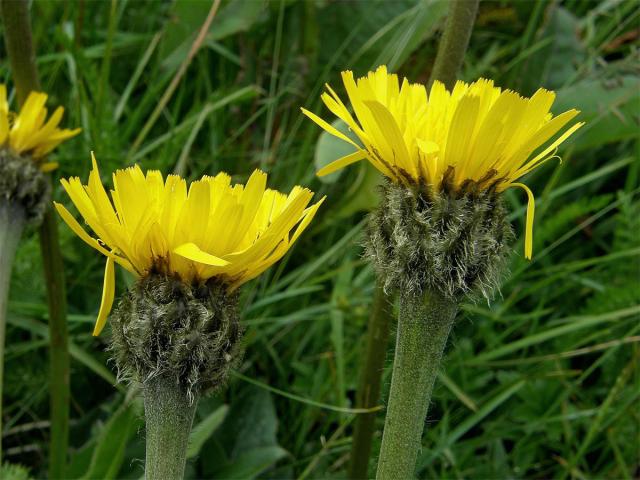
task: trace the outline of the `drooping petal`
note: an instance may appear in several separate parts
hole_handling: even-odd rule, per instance
[[[535,205],[535,200],[532,192],[526,184],[518,183],[512,183],[511,186],[522,188],[527,194],[528,198],[526,218],[525,237],[525,258],[531,260],[532,256],[533,236],[533,228]]]
[[[115,172],[111,203],[101,182],[96,159],[92,158],[92,168],[87,185],[83,185],[77,177],[62,181],[63,186],[80,212],[99,239],[93,238],[61,204],[55,204],[56,209],[67,224],[81,239],[107,257],[102,303],[94,334],[99,334],[105,324],[113,302],[114,282],[114,264],[119,263],[140,277],[158,273],[176,277],[188,284],[205,281],[214,276],[231,289],[255,277],[284,255],[307,227],[324,199],[307,209],[313,195],[308,189],[297,186],[287,195],[266,188],[266,173],[255,171],[246,184],[231,184],[231,177],[223,173],[192,182],[189,188],[184,180],[176,176],[169,176],[165,182],[158,171],[144,172],[136,166]]]
[[[9,133],[9,112],[8,107],[6,87],[4,84],[0,84],[0,145],[4,145]]]
[[[441,82],[435,80],[427,96],[425,85],[413,84],[387,71],[384,65],[356,80],[350,70],[341,74],[350,105],[346,105],[329,85],[321,98],[331,112],[349,125],[361,141],[366,154],[354,153],[334,161],[317,172],[320,177],[365,158],[394,183],[428,185],[442,190],[447,172],[454,172],[445,186],[456,189],[475,181],[478,189],[494,188],[500,193],[518,179],[553,157],[558,146],[584,124],[569,124],[579,112],[575,108],[553,117],[551,108],[556,96],[554,92],[541,88],[528,98],[496,86],[492,80],[479,79],[471,84],[458,80],[450,92]],[[528,208],[527,256],[531,255],[532,243],[533,199]],[[327,131],[346,141],[343,134],[331,130],[328,122],[303,109],[306,115]],[[557,139],[546,145],[559,131]]]
[[[95,326],[92,335],[97,336],[100,334],[106,324],[108,316],[111,311],[115,295],[115,271],[113,258],[109,256],[106,261],[104,277],[102,297],[99,311]]]

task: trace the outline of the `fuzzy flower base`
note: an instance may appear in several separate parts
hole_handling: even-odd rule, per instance
[[[145,383],[152,378],[161,376],[174,380],[189,397],[208,393],[225,384],[230,368],[240,360],[240,339],[242,332],[239,322],[237,308],[238,298],[237,293],[228,293],[225,287],[212,281],[198,286],[190,286],[177,279],[158,274],[151,274],[137,281],[122,299],[112,314],[112,348],[121,378]]]
[[[373,262],[379,276],[384,280],[385,290],[396,290],[405,295],[420,295],[427,291],[437,293],[450,300],[458,300],[467,295],[482,295],[488,299],[499,286],[514,236],[502,200],[492,188],[481,190],[475,182],[469,181],[461,188],[447,188],[445,181],[441,193],[423,185],[406,186],[387,181],[382,186],[382,200],[380,206],[370,215],[365,242],[366,254]]]
[[[22,157],[4,148],[0,148],[0,201],[13,205],[23,210],[27,223],[36,225],[40,223],[50,200],[50,182],[34,162],[29,158]]]

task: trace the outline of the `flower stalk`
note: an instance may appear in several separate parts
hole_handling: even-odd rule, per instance
[[[12,265],[17,247],[20,239],[25,222],[24,212],[20,209],[12,205],[0,200],[0,251],[2,254],[0,256],[0,399],[2,399],[3,388],[4,354],[8,299]],[[0,400],[0,466],[2,463],[2,403]]]
[[[144,397],[146,432],[146,447],[145,480],[179,480],[183,478],[186,462],[186,453],[188,445],[189,437],[198,400],[197,396],[190,398],[173,377],[163,375],[149,379],[144,384]]]
[[[358,392],[361,403],[357,406],[367,408],[373,406],[378,400],[380,393],[380,384],[389,332],[389,302],[382,286],[382,280],[378,279],[376,283],[376,294],[368,328],[367,341],[362,379]],[[451,2],[444,35],[435,62],[430,84],[436,79],[443,81],[446,87],[452,88],[467,48],[478,7],[479,0],[460,0]],[[360,415],[356,421],[351,452],[350,479],[368,478],[368,465],[374,430],[375,413]],[[380,307],[383,302],[387,307]]]
[[[63,186],[89,226],[100,239],[93,238],[62,204],[54,204],[62,218],[81,239],[107,257],[102,300],[93,335],[99,335],[109,320],[112,329],[111,348],[118,371],[118,379],[141,385],[144,397],[147,429],[146,479],[180,479],[184,474],[187,443],[198,398],[223,388],[226,384],[230,369],[240,361],[242,352],[242,332],[238,312],[238,287],[257,276],[283,256],[307,227],[323,201],[309,205],[314,193],[296,185],[288,195],[266,188],[267,174],[256,170],[245,184],[231,184],[231,176],[223,172],[189,183],[174,174],[164,178],[159,171],[152,170],[145,173],[137,165],[114,173],[114,188],[110,200],[100,178],[97,162],[93,157],[93,167],[86,186],[78,177],[62,180]],[[129,270],[138,279],[112,310],[115,298],[115,264]]]
[[[111,347],[118,370],[120,379],[140,384],[145,406],[146,445],[145,479],[150,480],[171,480],[183,478],[186,462],[186,452],[194,414],[200,397],[224,387],[231,367],[241,359],[241,333],[237,311],[237,294],[228,292],[224,286],[213,283],[188,286],[178,279],[156,274],[151,274],[139,280],[120,300],[111,317],[112,329]]]
[[[430,87],[435,80],[442,82],[448,89],[452,89],[456,81],[458,72],[462,65],[465,53],[467,49],[478,9],[479,0],[457,0],[449,2],[449,13],[447,17],[444,32],[438,50],[429,82]]]
[[[12,75],[19,103],[23,104],[31,91],[39,90],[40,86],[35,61],[35,52],[33,47],[30,21],[29,4],[28,0],[1,0],[0,2],[7,53],[10,62]]]
[[[409,294],[400,295],[399,315],[392,381],[381,449],[379,457],[377,479],[414,478],[415,466],[420,447],[425,422],[437,373],[446,343],[458,309],[457,303],[438,294],[426,294],[423,298]],[[458,0],[450,3],[450,9],[445,28],[428,85],[437,80],[442,82],[447,89],[452,89],[464,59],[477,13],[479,0]]]
[[[68,441],[70,383],[65,282],[62,258],[59,245],[56,219],[50,207],[46,209],[39,231],[49,314],[50,354],[50,412],[51,422],[49,464],[49,479],[64,478]],[[28,0],[1,0],[0,5],[5,35],[5,43],[19,103],[24,104],[30,92],[39,90],[39,83],[31,32]]]
[[[367,328],[367,335],[360,381],[357,393],[356,404],[357,408],[371,408],[377,405],[380,399],[381,382],[384,366],[392,313],[392,303],[385,293],[382,283],[378,278],[376,283],[372,306]],[[376,412],[359,414],[355,422],[349,472],[349,478],[354,479],[368,478],[368,469],[372,443],[375,428]]]
[[[68,349],[68,340],[66,290],[62,257],[58,237],[57,220],[51,208],[47,208],[39,231],[40,245],[47,288],[47,297],[49,316],[49,348],[50,370],[50,412],[51,422],[49,464],[49,479],[64,478],[67,458],[67,452],[69,433],[70,371],[70,361]]]
[[[400,294],[397,338],[391,386],[386,416],[385,425],[376,478],[382,480],[403,480],[414,478],[415,465],[420,448],[423,429],[434,384],[446,342],[453,324],[457,310],[457,303],[438,294],[428,293],[423,296],[407,295]]]
[[[477,9],[477,1],[453,1],[430,88],[388,72],[384,65],[358,79],[350,70],[341,73],[351,110],[329,84],[321,98],[328,109],[348,125],[358,140],[351,138],[317,115],[303,108],[302,112],[327,132],[353,146],[354,151],[326,165],[316,173],[322,177],[362,160],[368,161],[388,179],[380,186],[384,201],[369,215],[365,247],[385,290],[399,292],[401,300],[396,359],[393,372],[378,478],[408,478],[412,476],[435,373],[457,305],[466,297],[490,299],[499,287],[514,238],[502,197],[504,191],[515,186],[527,194],[524,257],[532,259],[535,197],[530,188],[518,180],[556,156],[557,147],[585,124],[579,122],[567,127],[580,111],[572,109],[555,116],[550,111],[555,98],[555,92],[540,88],[530,98],[496,86],[493,80],[481,78],[474,82],[454,81],[466,48]],[[407,412],[412,416],[413,427],[409,428]],[[425,294],[431,303],[424,306]]]

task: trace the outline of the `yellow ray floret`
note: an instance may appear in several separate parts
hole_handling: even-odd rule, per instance
[[[18,154],[28,154],[37,161],[50,152],[62,142],[78,134],[81,129],[62,129],[58,128],[64,112],[64,107],[58,107],[48,120],[45,104],[48,96],[44,93],[31,91],[18,114],[11,112],[8,107],[6,86],[0,83],[0,147],[7,147]],[[45,171],[55,168],[57,164],[51,163],[41,163],[40,168]]]
[[[342,77],[351,107],[350,111],[329,85],[321,98],[329,110],[348,125],[360,142],[353,140],[313,113],[302,109],[305,114],[329,133],[353,145],[355,152],[333,162],[316,173],[321,177],[365,158],[393,182],[408,184],[422,182],[439,189],[448,171],[453,178],[447,178],[456,188],[468,180],[479,182],[486,188],[493,186],[499,192],[512,186],[524,188],[528,195],[528,202],[525,256],[531,259],[534,202],[532,192],[523,184],[515,181],[554,156],[558,146],[584,124],[575,123],[547,145],[580,111],[573,109],[555,116],[549,112],[555,98],[555,93],[541,88],[530,99],[495,86],[492,80],[481,79],[471,84],[459,81],[450,93],[442,83],[435,81],[428,95],[425,85],[409,83],[405,77],[400,83],[398,75],[388,73],[385,65],[357,80],[351,71],[342,72]]]
[[[80,238],[107,257],[102,302],[93,335],[98,335],[104,326],[113,303],[115,286],[115,262],[139,277],[155,272],[177,276],[186,283],[205,281],[215,276],[229,285],[230,291],[257,276],[282,257],[307,227],[325,198],[309,207],[314,192],[296,185],[288,195],[266,188],[267,175],[257,169],[245,185],[231,183],[231,177],[223,172],[214,177],[206,176],[188,185],[180,176],[169,175],[165,180],[159,171],[147,171],[146,176],[138,166],[116,171],[113,175],[114,188],[109,196],[102,185],[96,161],[92,156],[93,166],[87,185],[83,185],[78,177],[60,181],[72,201],[97,238],[90,236],[62,204],[54,204],[63,219]]]

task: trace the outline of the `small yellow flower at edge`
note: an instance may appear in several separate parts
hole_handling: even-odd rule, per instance
[[[302,109],[303,113],[329,133],[353,145],[355,152],[333,162],[316,173],[321,177],[365,158],[377,169],[394,182],[407,184],[423,182],[440,190],[446,172],[452,171],[453,187],[460,187],[467,179],[477,182],[481,188],[494,187],[498,193],[512,186],[524,189],[528,197],[525,243],[525,257],[531,259],[534,206],[534,197],[527,185],[515,181],[554,156],[558,146],[585,123],[576,123],[541,151],[536,152],[579,113],[575,108],[554,117],[550,112],[555,93],[541,88],[530,98],[522,97],[518,93],[496,87],[492,80],[481,79],[471,84],[459,81],[450,93],[441,82],[434,82],[429,94],[423,84],[410,84],[406,78],[400,83],[397,75],[388,73],[385,65],[355,81],[352,71],[343,72],[342,77],[354,116],[329,85],[321,98],[329,110],[348,125],[361,143],[356,142],[310,111]]]
[[[99,238],[91,237],[63,205],[55,202],[55,207],[68,226],[84,241],[107,257],[101,305],[93,334],[98,335],[104,327],[114,300],[115,290],[114,264],[118,263],[137,277],[142,277],[152,272],[176,276],[186,283],[202,281],[218,276],[231,290],[256,277],[281,258],[308,226],[324,199],[308,207],[314,192],[296,185],[288,195],[266,188],[267,174],[258,170],[254,171],[246,184],[231,184],[231,176],[222,172],[213,177],[205,176],[187,186],[187,181],[176,175],[169,175],[165,180],[159,171],[151,170],[144,174],[138,165],[114,172],[111,200],[102,185],[96,161],[93,157],[93,167],[86,186],[76,177],[61,181],[64,188],[86,222]]]
[[[50,152],[62,142],[78,134],[82,129],[62,129],[58,128],[65,109],[59,105],[46,123],[47,111],[45,106],[48,96],[44,93],[31,91],[18,115],[10,111],[7,100],[6,85],[0,84],[0,147],[7,147],[19,155],[28,153],[37,163],[44,156]],[[57,163],[40,163],[40,170],[45,171],[56,169]]]

